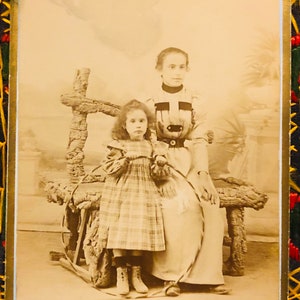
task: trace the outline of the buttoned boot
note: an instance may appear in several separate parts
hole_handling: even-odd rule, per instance
[[[144,283],[141,277],[141,267],[139,266],[132,266],[131,282],[133,287],[138,293],[142,293],[144,294],[148,292],[148,288]]]
[[[128,276],[127,267],[119,267],[115,270],[117,270],[117,290],[120,295],[127,295],[129,292],[129,287]]]

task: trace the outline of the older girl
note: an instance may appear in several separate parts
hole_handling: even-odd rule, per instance
[[[166,185],[163,190],[171,196],[163,201],[163,215],[165,231],[166,247],[166,252],[153,254],[151,273],[155,276],[164,280],[168,286],[165,293],[169,296],[177,296],[180,292],[178,282],[206,285],[211,293],[225,294],[230,291],[224,286],[222,270],[222,248],[224,224],[219,206],[219,197],[209,175],[207,145],[211,138],[210,133],[205,126],[206,118],[206,107],[202,99],[196,94],[186,89],[183,84],[185,76],[189,68],[189,58],[187,53],[180,49],[171,47],[160,52],[157,58],[156,68],[162,80],[162,84],[152,98],[146,101],[155,114],[156,120],[156,132],[158,140],[165,142],[168,146],[167,160],[177,172],[173,179],[177,187],[177,195],[171,199],[173,191]],[[184,176],[193,186],[193,190],[185,182]]]

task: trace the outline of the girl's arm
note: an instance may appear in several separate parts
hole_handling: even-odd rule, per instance
[[[109,146],[108,145],[109,152],[103,162],[103,170],[109,175],[116,177],[120,176],[125,170],[126,172],[129,162],[129,160],[124,156],[124,152],[121,148],[117,148]]]
[[[192,183],[197,190],[199,194],[204,200],[208,201],[212,204],[217,204],[219,199],[217,191],[213,183],[209,174],[207,144],[201,141],[196,141],[193,145],[192,154],[193,164],[193,168],[188,175],[188,178]]]
[[[153,159],[153,163],[151,167],[151,174],[154,180],[167,180],[170,176],[170,168],[167,163],[167,159],[166,157],[169,145],[163,142],[155,141],[153,142],[152,143],[153,151],[152,155]]]
[[[157,186],[161,196],[167,198],[172,198],[176,196],[176,190],[170,166],[167,164],[167,160],[165,156],[161,155],[157,155],[154,159],[154,163],[151,167],[151,175]]]
[[[192,152],[193,165],[193,169],[189,175],[190,179],[194,184],[197,188],[200,194],[205,200],[209,201],[213,204],[217,203],[218,199],[218,194],[211,179],[209,175],[209,165],[208,156],[207,145],[212,142],[213,134],[208,128],[207,123],[207,105],[204,105],[204,102],[199,98],[195,97],[193,100],[193,106],[194,128],[191,137],[193,141]]]
[[[209,103],[203,99],[203,98],[196,94],[193,94],[192,99],[192,103],[193,109],[192,113],[193,123],[193,129],[190,135],[191,140],[195,140],[201,142],[212,143],[213,139],[213,132],[214,131],[210,130],[210,127],[208,123],[208,109]]]

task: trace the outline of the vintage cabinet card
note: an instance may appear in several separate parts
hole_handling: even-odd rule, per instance
[[[217,299],[226,294],[226,299],[287,299],[288,159],[289,85],[289,3],[285,1],[259,0],[248,1],[148,0],[99,0],[81,1],[53,0],[35,1],[12,1],[13,57],[11,69],[13,74],[11,94],[8,193],[8,218],[7,295],[17,300],[62,299],[80,299],[161,298],[178,295],[178,299]],[[133,99],[139,100],[132,106],[123,106]],[[148,109],[155,117],[153,126]],[[142,279],[148,288],[141,286]]]

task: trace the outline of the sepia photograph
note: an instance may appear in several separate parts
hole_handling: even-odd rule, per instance
[[[16,122],[14,207],[13,295],[15,300],[82,300],[135,299],[139,298],[216,300],[224,298],[231,300],[272,300],[287,299],[285,253],[287,239],[282,224],[288,223],[283,196],[287,188],[283,166],[283,127],[287,121],[284,112],[289,102],[284,98],[283,51],[283,16],[287,1],[260,0],[245,1],[153,0],[22,0],[15,3],[15,14],[17,18],[17,60],[15,118]]]

